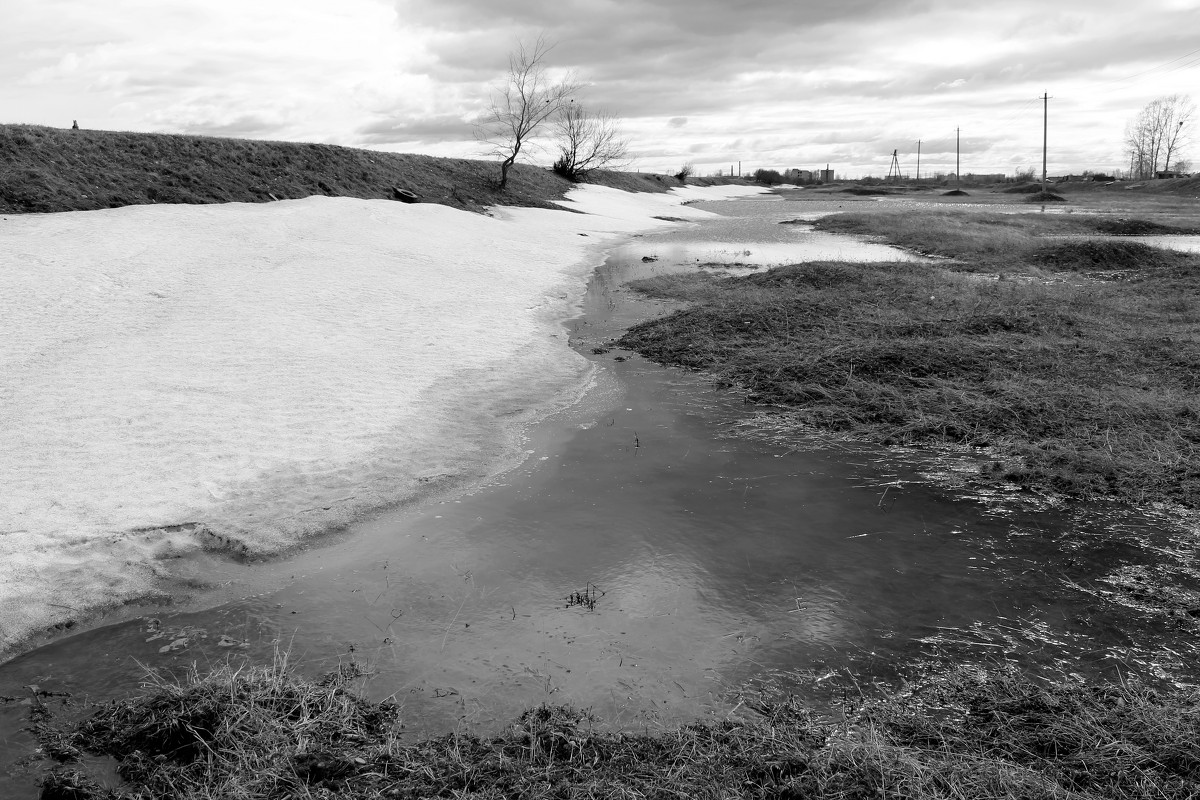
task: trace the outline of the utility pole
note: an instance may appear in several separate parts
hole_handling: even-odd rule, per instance
[[[919,185],[920,179],[920,166],[921,144],[921,140],[918,140],[917,160],[916,167],[916,181]]]
[[[1048,125],[1048,92],[1043,96],[1044,104],[1043,146],[1043,161],[1042,182],[1041,190],[1044,194],[1046,190],[1047,176],[1047,159]]]
[[[960,187],[961,180],[960,169],[960,128],[956,127],[956,188]]]

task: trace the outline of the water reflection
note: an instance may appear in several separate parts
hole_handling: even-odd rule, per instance
[[[808,222],[840,208],[840,204],[821,204],[819,209],[803,203],[804,212],[798,214],[795,206],[801,204],[772,200],[699,202],[696,207],[723,215],[699,225],[682,226],[674,230],[639,237],[616,252],[613,259],[641,257],[658,259],[666,265],[683,266],[705,265],[710,266],[758,267],[823,260],[837,260],[855,262],[880,261],[920,261],[920,257],[894,247],[814,230]]]

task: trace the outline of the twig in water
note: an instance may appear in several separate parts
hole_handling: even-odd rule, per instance
[[[457,619],[469,595],[464,595],[463,600],[455,614],[446,629],[440,649],[444,650],[446,640],[450,631]]]

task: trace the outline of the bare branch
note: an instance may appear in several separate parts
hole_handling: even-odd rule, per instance
[[[495,90],[489,107],[476,126],[476,137],[490,147],[488,154],[501,159],[501,171],[498,185],[502,190],[506,187],[510,169],[523,152],[536,148],[532,141],[540,127],[563,107],[578,90],[579,85],[571,74],[557,80],[551,79],[544,60],[554,46],[540,34],[533,44],[518,42],[517,48],[509,57],[508,71],[504,84]]]

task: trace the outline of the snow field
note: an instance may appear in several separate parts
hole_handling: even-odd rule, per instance
[[[568,348],[561,323],[580,298],[588,275],[616,235],[663,225],[652,216],[706,217],[680,202],[747,194],[746,187],[716,187],[653,195],[582,186],[565,204],[584,214],[532,209],[497,209],[492,218],[435,205],[320,197],[266,204],[138,206],[102,211],[0,218],[0,598],[0,657],[11,654],[30,634],[97,609],[162,591],[165,559],[206,546],[253,554],[283,551],[307,536],[349,522],[366,511],[410,500],[430,484],[451,485],[482,479],[519,452],[521,429],[584,390],[588,363]]]

